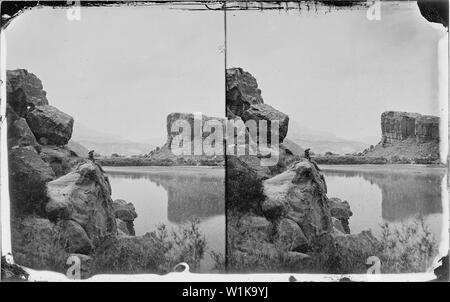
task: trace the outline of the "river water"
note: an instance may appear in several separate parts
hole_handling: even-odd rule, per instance
[[[163,223],[170,227],[174,227],[187,223],[192,219],[197,217],[200,221],[200,229],[206,238],[208,250],[224,254],[225,247],[224,172],[224,168],[200,167],[105,167],[111,183],[113,199],[123,199],[134,204],[138,215],[134,222],[136,235],[142,235],[148,232],[155,230],[158,224]],[[201,263],[200,268],[201,272],[211,272],[214,267],[214,262],[208,252]]]
[[[385,222],[396,225],[422,217],[437,241],[441,240],[443,220],[442,189],[442,181],[446,171],[442,168],[405,165],[348,165],[342,166],[320,165],[325,177],[328,189],[327,196],[340,198],[349,202],[353,215],[350,219],[350,228],[352,233],[357,233],[363,230],[370,229],[376,234],[380,234],[380,225]]]

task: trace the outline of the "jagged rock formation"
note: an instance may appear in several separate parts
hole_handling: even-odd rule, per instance
[[[101,168],[97,164],[79,156],[68,144],[72,134],[73,118],[49,105],[41,81],[34,75],[22,69],[7,72],[7,113],[10,197],[12,212],[12,244],[15,261],[20,264],[40,269],[62,269],[68,256],[73,253],[87,255],[106,237],[116,235],[116,223],[112,206],[111,191],[108,179]]]
[[[77,256],[81,263],[81,278],[87,278],[96,273],[108,272],[133,273],[165,273],[174,267],[170,261],[178,263],[193,255],[184,249],[185,242],[172,236],[170,241],[154,232],[141,236],[134,236],[133,220],[138,216],[133,205],[122,200],[111,201],[111,185],[100,164],[85,158],[86,149],[70,142],[73,118],[49,105],[39,79],[25,70],[7,71],[8,80],[7,84],[8,96],[7,103],[8,143],[10,198],[12,210],[11,225],[12,247],[15,263],[39,270],[52,270],[64,273],[68,270],[67,261],[71,256]]]
[[[7,71],[7,95],[8,103],[17,114],[22,117],[26,115],[28,105],[33,107],[37,106],[48,105],[48,101],[46,97],[46,93],[43,89],[42,82],[33,74],[24,69],[18,69],[16,70],[11,70]]]
[[[257,155],[251,155],[239,156],[241,162],[245,163],[258,171],[258,175],[263,178],[267,178],[283,171],[292,162],[303,155],[303,149],[299,146],[286,138],[289,122],[289,116],[281,112],[269,105],[264,103],[261,93],[256,80],[249,72],[245,71],[241,68],[230,68],[226,70],[226,101],[227,119],[237,121],[242,120],[242,122],[255,121],[258,126],[261,120],[267,121],[267,142],[271,144],[271,132],[277,132],[270,125],[269,121],[275,121],[279,122],[278,137],[279,135],[278,148],[274,151],[279,152],[279,159],[277,164],[267,167],[260,165],[260,159],[264,157],[260,152],[262,150],[258,148]],[[252,142],[256,144],[260,142],[260,138],[252,136],[247,130],[245,134],[246,140],[246,146],[248,149]],[[232,154],[228,154],[231,166],[234,160]],[[232,137],[227,137],[227,144],[232,144]]]
[[[439,117],[423,115],[416,113],[400,112],[392,111],[382,112],[381,121],[382,138],[379,144],[372,148],[366,150],[361,154],[370,157],[383,157],[393,162],[416,162],[421,163],[422,160],[427,160],[428,162],[439,161]]]
[[[48,105],[41,106],[37,106],[33,108],[27,113],[26,118],[28,124],[30,128],[39,142],[46,142],[42,144],[58,145],[59,146],[66,145],[71,137],[73,125],[74,121],[72,117],[60,111],[55,107]]]
[[[280,125],[279,134],[281,144],[288,133],[289,116],[281,112],[269,105],[264,103],[261,95],[261,91],[258,87],[256,79],[248,72],[245,71],[241,68],[229,68],[226,72],[226,99],[227,117],[231,119],[235,118],[236,116],[241,117],[243,121],[254,120],[258,122],[262,120],[270,121],[275,120],[279,121]]]
[[[287,270],[296,270],[327,255],[322,255],[317,250],[328,250],[331,256],[336,256],[337,251],[342,252],[346,260],[354,262],[359,271],[365,267],[365,256],[376,250],[377,240],[369,233],[350,235],[348,220],[352,214],[347,202],[326,197],[327,189],[325,180],[316,163],[308,159],[293,154],[289,147],[290,143],[283,146],[283,141],[287,133],[289,119],[286,115],[270,107],[267,111],[259,110],[258,115],[252,114],[263,102],[256,80],[248,73],[239,68],[227,69],[227,113],[229,119],[245,119],[250,116],[259,120],[280,119],[280,158],[278,164],[271,166],[261,166],[261,155],[227,156],[226,166],[227,170],[227,188],[228,262],[232,271],[280,271],[282,265],[287,265]]]

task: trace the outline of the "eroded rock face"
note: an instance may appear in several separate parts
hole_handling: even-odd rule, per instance
[[[123,221],[134,221],[135,218],[137,218],[137,214],[134,206],[131,202],[127,202],[121,199],[117,199],[113,201],[113,206],[115,217]]]
[[[258,87],[256,79],[249,73],[240,68],[229,68],[226,72],[226,97],[227,117],[230,119],[234,119],[239,116],[245,122],[252,120],[256,121],[258,124],[260,120],[273,121],[275,120],[279,122],[279,143],[282,143],[287,134],[288,130],[289,119],[288,115],[279,111],[267,104],[265,104],[261,96],[261,91]],[[270,134],[267,141],[270,142]],[[269,126],[268,132],[271,131]]]
[[[13,215],[22,215],[34,213],[38,215],[44,213],[44,207],[48,200],[46,193],[46,184],[55,178],[55,174],[49,165],[42,160],[33,147],[20,147],[9,149],[9,174],[10,196],[11,204]]]
[[[64,175],[70,172],[73,167],[78,163],[87,161],[78,156],[66,147],[61,147],[49,145],[40,145],[40,155],[43,160],[50,165],[56,176],[59,177]]]
[[[42,82],[33,74],[24,69],[19,69],[15,70],[7,70],[7,102],[19,116],[24,117],[26,116],[28,106],[33,107],[35,106],[48,105],[48,101],[46,97],[46,93],[43,89]]]
[[[421,143],[431,141],[439,141],[439,117],[421,115],[416,113],[412,113],[391,111],[382,112],[381,120],[382,136],[382,142],[385,143],[391,144],[405,140],[409,138],[415,138],[418,143]]]
[[[347,201],[343,201],[338,198],[329,198],[328,201],[330,209],[331,216],[339,221],[339,225],[338,223],[333,223],[334,226],[344,233],[350,234],[349,221],[350,218],[353,214]]]
[[[37,142],[35,137],[28,125],[25,119],[19,116],[12,108],[8,103],[6,109],[6,114],[8,121],[8,148],[30,146],[35,147],[37,146]]]
[[[316,168],[314,164],[305,159],[295,163],[286,171],[263,182],[264,186],[264,193],[266,197],[262,204],[264,214],[275,219],[278,217],[288,217],[297,223],[307,238],[310,239],[320,233],[330,231],[331,227],[331,215],[330,210],[327,204],[326,185],[322,175]]]
[[[47,144],[54,145],[60,145],[58,146],[66,145],[70,139],[72,134],[74,119],[69,115],[50,105],[41,105],[35,107],[29,111],[26,117],[27,122],[30,128],[38,140],[45,138]]]
[[[47,184],[47,189],[49,201],[46,207],[48,217],[55,220],[62,219],[75,221],[83,228],[94,245],[96,245],[103,237],[116,233],[116,224],[111,197],[111,190],[109,182],[107,178],[102,172],[97,165],[91,162],[87,162],[77,167],[74,171],[67,174]]]
[[[134,205],[130,202],[120,199],[116,199],[113,203],[113,208],[116,219],[117,225],[119,230],[128,235],[135,236],[134,221],[138,217]]]

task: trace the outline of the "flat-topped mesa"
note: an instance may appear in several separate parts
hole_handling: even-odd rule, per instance
[[[434,116],[422,115],[417,113],[413,113],[392,111],[387,111],[382,113],[381,118],[382,140],[382,144],[391,144],[413,138],[417,143],[421,143],[433,141],[439,142],[439,117]]]
[[[198,124],[201,128],[202,137],[202,141],[216,130],[209,131],[204,127],[205,123],[209,122],[213,125],[215,125],[216,121],[222,125],[223,134],[225,130],[225,123],[226,119],[217,117],[211,117],[201,114],[201,124],[200,121],[200,114],[188,113],[180,113],[176,112],[174,113],[170,113],[167,117],[167,140],[166,144],[170,151],[171,149],[172,142],[175,136],[179,135],[181,132],[180,130],[176,131],[176,125],[173,124],[178,121],[186,121],[189,123],[191,131],[191,141],[194,142],[194,135],[199,132],[199,129],[196,129],[195,120],[196,118]]]
[[[192,113],[183,113],[175,112],[168,114],[166,123],[167,139],[164,145],[153,150],[148,155],[149,159],[160,161],[160,164],[172,164],[176,163],[181,164],[201,164],[203,160],[208,160],[213,159],[219,162],[223,162],[223,149],[219,152],[212,152],[219,150],[219,146],[216,150],[212,150],[216,143],[208,142],[207,144],[211,150],[205,150],[205,139],[215,132],[219,125],[222,124],[222,135],[213,136],[219,139],[225,132],[226,118],[214,117]],[[184,146],[185,142],[177,142],[173,141],[176,137],[180,138],[186,135],[190,140],[189,147]],[[177,154],[173,151],[177,143],[182,144],[178,146],[183,148],[183,154]],[[186,121],[189,124],[191,133],[186,133],[187,129],[183,126]],[[197,138],[201,130],[201,141]],[[207,122],[212,127],[204,127]]]

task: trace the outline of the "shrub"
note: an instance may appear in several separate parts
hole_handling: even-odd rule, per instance
[[[385,223],[381,226],[382,230],[380,241],[382,245],[382,252],[379,257],[381,262],[381,273],[400,273],[425,272],[431,266],[433,259],[437,254],[437,244],[432,233],[421,217],[410,222],[404,223],[399,226],[390,225]]]
[[[135,236],[118,238],[113,237],[106,241],[95,251],[94,260],[94,273],[156,273],[163,274],[171,272],[176,265],[181,262],[186,262],[190,267],[190,271],[198,271],[200,267],[200,262],[204,255],[206,247],[206,240],[199,228],[199,221],[195,219],[185,225],[176,227],[175,229],[169,230],[167,226],[163,224],[159,225],[156,230],[141,236]]]

